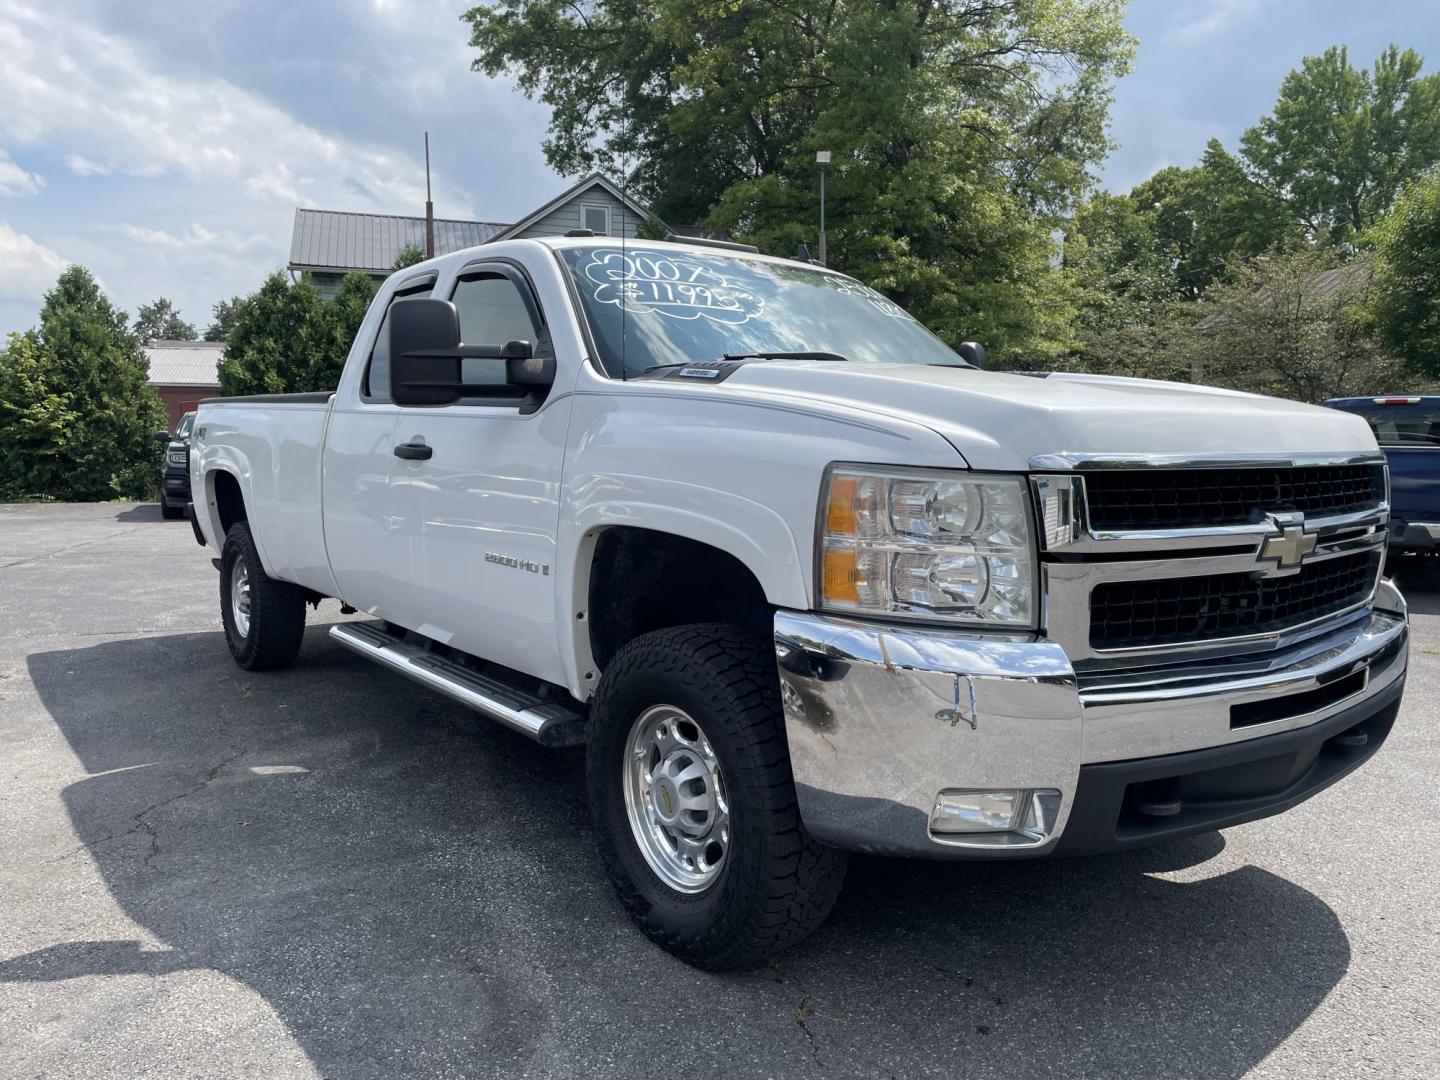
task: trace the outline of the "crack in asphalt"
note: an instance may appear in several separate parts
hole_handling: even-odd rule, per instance
[[[135,525],[89,540],[84,541],[51,551],[18,559],[5,563],[0,563],[0,571],[19,566],[43,560],[52,560],[73,551],[120,537],[134,531],[143,526]]]
[[[212,783],[223,769],[244,755],[245,749],[240,749],[208,768],[203,779],[188,789],[147,806],[132,816],[133,825],[122,832],[111,833],[78,846],[49,861],[59,862],[113,840],[120,839],[143,832],[149,839],[149,850],[143,859],[144,867],[151,868],[154,860],[161,852],[156,827],[146,819],[151,814],[165,807],[194,795]]]
[[[801,1000],[796,1009],[795,1022],[805,1036],[814,1062],[824,1072],[827,1067],[820,1052],[815,1033],[809,1026],[808,1021],[814,1014],[809,995],[802,992]]]

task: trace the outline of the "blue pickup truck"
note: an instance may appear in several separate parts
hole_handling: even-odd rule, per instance
[[[1391,492],[1390,551],[1397,553],[1408,552],[1434,554],[1440,550],[1440,396],[1339,397],[1325,402],[1326,406],[1362,415],[1370,425],[1389,463]]]

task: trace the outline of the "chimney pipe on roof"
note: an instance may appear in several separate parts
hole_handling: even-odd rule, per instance
[[[428,130],[424,135],[425,151],[426,183],[427,188],[426,209],[425,253],[427,258],[433,258],[435,254],[433,205],[431,197],[429,147],[428,140]]]

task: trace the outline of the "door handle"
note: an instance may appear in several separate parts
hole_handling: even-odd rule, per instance
[[[393,449],[394,456],[408,460],[427,460],[431,458],[433,452],[433,448],[421,442],[413,441],[395,445]]]

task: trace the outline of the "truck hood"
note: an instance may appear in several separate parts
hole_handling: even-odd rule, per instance
[[[1033,456],[1064,453],[1145,454],[1374,451],[1377,443],[1363,419],[1331,409],[1227,390],[1162,381],[1063,373],[1034,376],[971,369],[899,364],[789,362],[744,364],[727,381],[731,387],[760,389],[804,399],[822,399],[923,424],[937,431],[957,449],[973,469],[1024,471]]]

